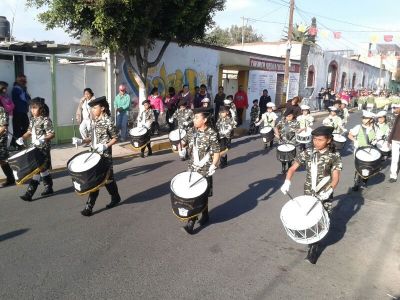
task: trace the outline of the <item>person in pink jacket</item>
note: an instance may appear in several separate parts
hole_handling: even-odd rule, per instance
[[[158,88],[154,87],[151,91],[151,93],[148,99],[150,102],[151,107],[154,113],[155,118],[154,127],[154,135],[158,135],[160,127],[158,121],[160,114],[164,115],[164,106],[162,97],[159,94]]]
[[[8,83],[3,81],[0,81],[0,106],[2,106],[7,114],[8,114],[9,119],[8,124],[8,133],[9,131],[10,135],[8,138],[7,146],[9,147],[12,139],[13,129],[13,121],[12,123],[13,117],[13,111],[15,106],[14,103],[7,93]]]

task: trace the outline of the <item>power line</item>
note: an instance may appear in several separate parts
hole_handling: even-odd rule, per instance
[[[279,7],[265,14],[261,17],[257,18],[258,19],[262,19],[283,8],[285,6],[279,6]]]

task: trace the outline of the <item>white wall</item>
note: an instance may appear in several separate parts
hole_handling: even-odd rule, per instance
[[[1,60],[0,58],[0,81],[4,81],[8,83],[9,84],[9,88],[8,90],[10,94],[12,87],[15,80],[15,74],[14,65],[14,61],[10,60]]]
[[[223,84],[222,84],[224,88],[224,92],[227,96],[230,95],[234,95],[238,90],[238,80],[236,79],[225,79],[227,78],[223,79]]]

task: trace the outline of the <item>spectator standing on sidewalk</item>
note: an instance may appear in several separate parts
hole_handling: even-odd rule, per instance
[[[241,84],[238,89],[238,91],[234,96],[234,103],[236,107],[237,111],[238,122],[237,125],[240,126],[242,125],[243,121],[243,116],[245,111],[248,107],[248,97],[246,93],[243,89],[243,87]]]
[[[130,106],[131,108],[131,100],[130,96],[127,92],[127,87],[123,84],[122,83],[119,87],[119,92],[116,96],[114,102],[114,107],[116,111],[116,128],[118,133],[119,131],[120,141],[124,142],[126,140],[127,134],[127,128]]]
[[[164,107],[163,103],[162,98],[159,94],[158,88],[154,87],[151,92],[151,94],[148,98],[149,101],[154,114],[155,121],[154,122],[154,129],[153,134],[158,136],[159,132],[160,126],[158,122],[159,116],[164,113]]]
[[[14,136],[12,144],[13,146],[20,147],[15,143],[15,139],[17,139],[23,135],[28,129],[29,125],[28,110],[29,112],[29,102],[31,98],[27,90],[27,80],[25,75],[22,74],[17,76],[16,81],[14,84],[11,94],[12,96],[12,100],[15,106],[13,113],[13,134]]]
[[[267,103],[271,102],[272,101],[270,95],[269,97],[268,90],[264,88],[262,96],[260,97],[259,102],[260,113],[259,118],[261,119],[262,114],[264,114],[267,110]]]
[[[174,129],[174,123],[169,122],[169,120],[173,115],[177,108],[178,98],[177,94],[176,96],[175,88],[173,87],[169,87],[168,94],[165,98],[164,102],[166,107],[167,107],[166,116],[166,121],[169,127],[169,131],[175,130]]]
[[[90,136],[91,128],[91,109],[88,103],[95,99],[93,91],[89,88],[85,88],[83,92],[83,96],[80,100],[76,113],[76,119],[79,124],[79,129],[82,139],[86,139]]]
[[[183,88],[182,90],[179,94],[179,101],[183,101],[186,102],[187,106],[187,108],[192,109],[194,108],[193,99],[193,98],[190,92],[189,87],[186,83],[184,86],[183,84]]]
[[[211,100],[211,96],[210,95],[207,91],[207,88],[205,84],[201,84],[199,92],[195,94],[194,101],[194,108],[197,108],[202,107],[202,100],[205,98],[207,98]]]
[[[220,107],[224,105],[224,101],[226,98],[226,96],[224,92],[224,88],[221,86],[219,86],[218,91],[218,92],[215,96],[214,100],[215,108],[214,116],[218,119],[219,113],[219,111]]]
[[[15,106],[12,100],[9,96],[7,92],[8,87],[8,83],[4,82],[5,81],[0,81],[0,104],[4,109],[4,110],[8,117],[8,126],[7,131],[8,129],[7,138],[7,147],[9,147],[12,139],[13,129],[13,111],[15,107]]]

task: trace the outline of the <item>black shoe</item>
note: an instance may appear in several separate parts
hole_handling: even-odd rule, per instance
[[[117,197],[113,197],[111,201],[107,206],[106,204],[106,208],[108,209],[112,208],[116,206],[120,203],[121,199],[119,195]]]
[[[209,219],[208,209],[206,209],[203,213],[199,221],[199,225],[203,226],[208,223]]]
[[[141,152],[140,157],[143,158],[145,157],[144,152]]]
[[[15,185],[15,180],[10,180],[12,181],[6,180],[5,182],[1,184],[1,187],[6,187],[10,186]]]
[[[91,216],[92,214],[92,207],[88,205],[86,205],[84,209],[84,210],[81,211],[81,214],[84,216]]]
[[[193,219],[189,219],[187,223],[184,227],[184,229],[187,233],[192,235],[195,232],[193,231],[196,219],[197,218],[191,218]]]
[[[397,181],[397,179],[391,178],[389,180],[390,183],[393,183]]]
[[[24,195],[20,196],[21,199],[25,201],[32,201],[32,197],[36,191],[39,184],[39,181],[38,181],[31,179],[31,180],[28,186],[26,193]]]
[[[50,195],[54,193],[52,186],[53,186],[53,181],[51,175],[46,175],[48,176],[43,177],[43,181],[45,188],[45,189],[41,194],[41,196],[46,196]]]
[[[185,161],[187,159],[185,157],[181,157],[180,159],[181,161]]]
[[[152,156],[153,155],[152,150],[149,150],[148,152],[148,156]]]
[[[356,186],[353,186],[352,190],[354,191],[358,191],[359,189],[359,185],[354,185]]]
[[[308,251],[308,253],[306,259],[312,264],[316,264],[318,257],[318,246],[316,243],[315,245],[311,245]]]

